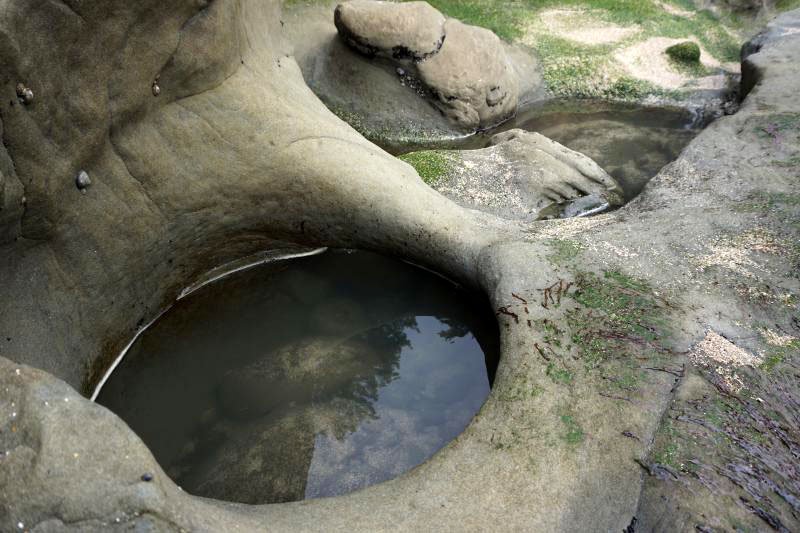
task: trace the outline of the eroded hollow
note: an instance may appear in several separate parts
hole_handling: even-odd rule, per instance
[[[392,478],[420,464],[463,431],[488,396],[499,356],[497,323],[486,301],[433,273],[401,261],[366,252],[330,251],[315,256],[272,262],[237,273],[206,286],[180,300],[138,338],[101,390],[97,401],[113,410],[137,432],[170,477],[191,494],[244,503],[282,502],[342,494]]]
[[[597,102],[553,102],[544,106],[525,109],[514,118],[488,133],[492,134],[514,128],[537,132],[591,158],[620,183],[624,191],[626,201],[630,201],[640,193],[644,187],[663,167],[677,158],[681,152],[697,134],[712,121],[712,116],[680,107],[656,107]]]
[[[494,134],[516,128],[541,134],[573,150],[587,155],[619,182],[624,191],[626,203],[636,197],[650,180],[666,165],[675,160],[692,139],[713,121],[715,113],[675,106],[649,106],[621,103],[557,100],[523,107],[515,117],[494,128],[461,139],[434,141],[423,143],[383,143],[383,147],[396,155],[422,149],[447,149],[468,150],[485,148]]]

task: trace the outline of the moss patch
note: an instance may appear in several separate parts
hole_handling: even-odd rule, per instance
[[[600,274],[580,271],[574,282],[565,283],[562,279],[543,291],[542,306],[551,309],[571,300],[564,322],[556,323],[547,319],[534,321],[529,326],[540,332],[540,340],[534,344],[535,353],[546,362],[545,373],[555,384],[571,387],[585,377],[597,383],[600,395],[619,401],[631,401],[639,392],[641,385],[648,381],[647,366],[660,367],[664,372],[679,373],[680,369],[668,368],[673,353],[668,346],[670,335],[668,320],[673,308],[645,282],[616,271],[607,271]]]
[[[567,239],[550,239],[545,243],[552,249],[552,253],[548,257],[549,261],[556,264],[564,264],[572,262],[581,252],[583,249],[583,245],[578,241]]]
[[[399,158],[414,167],[417,172],[426,184],[433,186],[441,181],[453,170],[455,163],[456,153],[440,150],[430,150],[428,151],[413,152],[399,156]]]
[[[699,46],[695,43],[691,41],[685,41],[669,47],[666,50],[667,55],[673,60],[679,63],[690,65],[697,65],[700,61],[701,52]]]
[[[573,415],[565,414],[560,416],[560,419],[564,427],[565,431],[561,437],[570,445],[576,445],[582,442],[585,436],[582,428]]]
[[[573,297],[582,307],[567,313],[567,322],[571,330],[571,339],[587,368],[593,368],[610,359],[624,354],[631,345],[657,351],[666,351],[660,344],[667,335],[668,327],[662,302],[657,299],[649,285],[616,271],[608,271],[601,276],[591,273],[581,274],[576,281],[577,289]]]

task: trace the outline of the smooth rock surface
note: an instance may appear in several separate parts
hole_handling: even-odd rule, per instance
[[[448,19],[445,25],[446,40],[438,53],[416,65],[420,79],[432,92],[435,97],[434,104],[451,120],[466,128],[486,128],[502,121],[515,113],[519,100],[519,85],[511,62],[506,55],[499,38],[490,31],[479,27],[466,25],[455,19]]]
[[[436,189],[465,207],[482,210],[511,219],[533,220],[556,216],[568,203],[590,195],[603,199],[608,206],[619,206],[624,199],[620,185],[591,159],[537,133],[515,129],[493,135],[485,149],[450,152],[455,160],[446,176],[433,185]]]

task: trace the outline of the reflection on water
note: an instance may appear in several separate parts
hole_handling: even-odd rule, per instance
[[[493,129],[461,139],[408,146],[389,146],[384,148],[395,154],[422,149],[477,149],[487,147],[491,135],[516,128],[537,132],[593,159],[602,168],[619,181],[624,190],[627,202],[639,194],[649,180],[655,176],[663,166],[676,159],[685,146],[710,122],[687,109],[676,107],[644,107],[635,105],[585,101],[567,102],[556,101],[525,108],[510,120]]]
[[[342,494],[392,478],[421,463],[462,431],[486,399],[498,358],[497,325],[487,303],[433,274],[407,264],[365,252],[329,252],[322,255],[260,266],[211,284],[185,298],[140,336],[99,394],[98,401],[116,412],[142,437],[166,472],[190,494],[248,503],[280,502]]]
[[[617,104],[587,104],[580,105],[554,105],[548,108],[523,112],[510,122],[502,125],[502,129],[520,128],[530,131],[535,131],[591,158],[619,182],[624,189],[627,202],[639,194],[649,180],[657,174],[662,167],[676,159],[685,146],[707,125],[694,114],[682,108],[651,108]]]

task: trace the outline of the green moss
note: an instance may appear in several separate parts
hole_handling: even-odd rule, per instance
[[[566,368],[560,367],[555,362],[550,362],[547,366],[546,371],[547,375],[556,383],[567,385],[571,385],[574,380],[574,376],[572,372]]]
[[[781,12],[791,10],[800,7],[800,0],[778,0],[775,5],[776,9]]]
[[[456,155],[452,152],[440,150],[430,150],[428,151],[413,152],[399,156],[400,159],[410,164],[427,184],[433,186],[439,182],[449,174],[454,167]]]
[[[764,352],[764,358],[759,368],[767,372],[772,372],[777,367],[789,359],[792,355],[796,355],[800,354],[800,340],[794,340],[783,346],[768,345],[768,349]]]
[[[552,249],[552,253],[547,257],[551,262],[557,264],[563,264],[571,262],[580,254],[583,249],[583,245],[578,241],[566,239],[550,239],[545,242]]]
[[[631,344],[658,352],[666,351],[660,344],[669,333],[663,306],[648,284],[616,271],[606,271],[602,277],[592,273],[584,273],[578,276],[573,297],[581,307],[567,312],[567,322],[571,331],[571,340],[587,368],[594,368],[614,357],[623,354]]]
[[[749,195],[746,199],[736,206],[736,210],[742,212],[768,212],[776,209],[783,211],[788,207],[793,207],[800,206],[800,195],[796,194],[790,194],[779,192],[772,192],[760,191]]]
[[[583,441],[585,436],[582,428],[572,415],[561,415],[560,419],[565,428],[565,433],[561,436],[568,444],[573,445],[579,444]]]
[[[685,41],[671,46],[666,49],[667,55],[673,60],[679,63],[690,65],[699,65],[701,52],[699,46],[695,43],[691,41]]]

